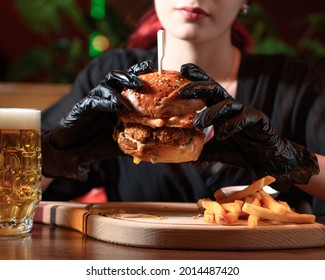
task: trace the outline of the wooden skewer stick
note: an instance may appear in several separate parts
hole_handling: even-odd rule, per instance
[[[161,75],[161,73],[163,69],[163,60],[165,49],[165,35],[164,30],[158,30],[157,34],[157,38],[158,56],[158,71]]]

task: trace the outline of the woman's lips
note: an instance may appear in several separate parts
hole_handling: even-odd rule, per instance
[[[176,8],[176,9],[185,19],[190,20],[198,20],[209,16],[203,9],[194,7],[182,7],[180,8]]]

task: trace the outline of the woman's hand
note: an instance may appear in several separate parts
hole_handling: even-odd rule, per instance
[[[275,177],[278,183],[283,183],[288,182],[296,184],[306,184],[312,175],[319,173],[318,163],[315,155],[302,146],[293,142],[280,138],[273,127],[269,119],[265,114],[251,106],[240,103],[231,97],[222,86],[209,77],[204,71],[197,66],[192,64],[184,64],[181,69],[181,74],[194,82],[181,89],[180,94],[186,98],[202,98],[206,100],[208,108],[198,113],[194,121],[195,125],[201,127],[206,127],[213,126],[214,130],[214,136],[206,144],[200,156],[199,161],[219,161],[230,165],[253,170],[260,176],[271,175]]]
[[[42,135],[43,175],[50,177],[61,177],[85,180],[89,169],[89,163],[109,158],[117,155],[120,151],[112,136],[114,132],[114,128],[118,122],[118,114],[123,114],[129,112],[128,104],[120,93],[125,88],[129,88],[133,89],[141,87],[142,83],[137,76],[141,74],[150,72],[154,69],[153,62],[146,61],[133,66],[127,71],[110,71],[97,87],[90,91],[88,95],[73,107],[70,113],[60,121],[60,122],[52,131],[46,132]]]

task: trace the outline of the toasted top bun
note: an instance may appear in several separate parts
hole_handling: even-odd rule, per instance
[[[130,105],[133,107],[133,111],[127,117],[136,119],[136,118],[140,117],[148,119],[169,119],[175,117],[194,113],[204,108],[205,102],[201,99],[184,99],[178,94],[178,90],[182,87],[191,82],[185,78],[181,76],[179,72],[175,71],[164,71],[161,73],[155,72],[139,75],[140,81],[141,79],[145,85],[138,90],[127,89],[122,92],[123,96],[130,101]]]

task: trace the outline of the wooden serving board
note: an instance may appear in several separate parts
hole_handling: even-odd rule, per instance
[[[218,250],[251,250],[320,247],[325,246],[325,225],[320,223],[308,224],[281,224],[273,222],[261,222],[257,229],[249,229],[243,220],[233,225],[218,225],[205,223],[195,203],[167,203],[131,202],[127,203],[115,202],[100,204],[91,204],[60,202],[41,202],[35,215],[35,222],[57,225],[74,229],[90,237],[104,241],[123,245],[152,248],[187,249]]]

